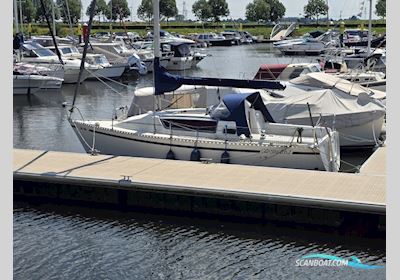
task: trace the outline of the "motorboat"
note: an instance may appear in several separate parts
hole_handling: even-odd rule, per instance
[[[254,77],[257,80],[274,80],[287,81],[308,73],[323,72],[351,82],[356,83],[368,88],[382,91],[386,91],[386,75],[381,72],[372,71],[360,69],[347,69],[345,63],[340,64],[335,62],[327,61],[328,62],[314,63],[301,63],[279,64],[262,64]]]
[[[13,94],[16,95],[20,95],[33,94],[37,92],[41,89],[41,85],[42,85],[47,76],[33,75],[29,75],[19,74],[13,73]]]
[[[168,70],[180,71],[185,70],[191,69],[197,66],[207,55],[196,50],[192,47],[195,43],[194,41],[189,39],[179,38],[179,40],[173,39],[165,39],[161,40],[161,49],[166,52],[173,52],[173,56],[170,58],[169,63],[164,67]],[[153,41],[147,41],[145,42],[137,42],[134,46],[141,49],[144,49],[153,51]]]
[[[174,56],[170,60],[170,61],[166,67],[167,70],[185,70],[193,68],[197,66],[203,59],[207,57],[207,55],[198,51],[193,50],[190,46],[195,43],[194,41],[187,43],[183,43],[173,41],[169,42],[164,43],[169,45],[172,52],[174,52]]]
[[[296,89],[309,91],[311,90],[326,89],[330,89],[337,92],[342,92],[349,95],[358,96],[362,94],[383,102],[385,105],[386,99],[386,92],[369,88],[364,87],[360,85],[333,75],[321,72],[314,72],[305,74],[291,80],[282,82],[287,87],[282,91],[288,94],[297,94]]]
[[[23,49],[21,61],[26,62],[40,66],[48,67],[53,70],[54,68],[53,75],[64,79],[64,83],[77,83],[80,69],[81,60],[74,58],[69,58],[65,59],[61,62],[58,57],[54,52],[49,49],[44,47],[37,43],[33,42],[23,44],[22,49]],[[88,71],[82,73],[80,82],[82,82],[91,75],[91,73],[99,69],[101,67],[97,66],[91,65],[85,62],[85,67]]]
[[[288,25],[280,23],[277,23],[273,28],[270,35],[269,41],[272,42],[276,42],[284,40],[286,40],[288,36],[290,36],[296,28],[297,24],[298,23],[292,23]]]
[[[242,38],[240,34],[241,33],[239,33],[235,31],[222,31],[224,32],[220,32],[219,34],[227,39],[230,39],[232,44],[235,45],[239,45],[243,43],[245,43]]]
[[[91,43],[91,48],[87,50],[91,53],[99,53],[104,54],[111,63],[128,63],[134,71],[138,68],[139,74],[144,75],[148,73],[153,71],[154,55],[152,51],[148,50],[144,50],[129,48],[125,45],[123,41],[115,42],[102,42],[93,40]],[[161,61],[161,65],[165,67],[169,63],[170,57],[173,55],[168,53],[162,57]]]
[[[340,146],[338,133],[330,128],[319,126],[284,124],[274,122],[263,102],[260,93],[255,90],[250,93],[236,94],[227,94],[217,103],[210,107],[201,108],[165,109],[160,107],[160,96],[166,92],[172,92],[184,84],[194,85],[224,86],[229,85],[239,88],[247,86],[257,89],[263,88],[282,89],[282,84],[274,81],[255,81],[211,78],[183,77],[166,72],[160,65],[159,60],[161,56],[159,34],[159,1],[155,0],[153,4],[155,44],[154,81],[154,93],[157,100],[154,104],[156,110],[133,116],[128,116],[123,106],[121,117],[116,110],[111,120],[95,120],[73,119],[70,115],[68,119],[76,134],[87,152],[94,153],[98,151],[105,154],[200,161],[204,159],[209,162],[213,162],[319,170],[338,171],[340,166]],[[70,111],[72,116],[74,106]]]
[[[63,79],[55,77],[51,75],[52,70],[49,68],[45,67],[37,66],[33,64],[24,63],[18,62],[20,63],[14,63],[13,69],[14,75],[17,75],[16,79],[27,79],[26,77],[22,77],[22,76],[27,75],[35,76],[33,79],[38,79],[36,76],[43,76],[42,81],[43,79],[43,83],[40,85],[40,89],[60,89],[63,82]]]
[[[120,78],[125,71],[127,64],[122,63],[118,63],[112,64],[108,61],[105,55],[101,54],[94,54],[90,53],[86,55],[85,62],[93,66],[97,66],[97,70],[95,72],[91,71],[91,75],[89,75],[88,79],[92,79],[100,77],[101,78]],[[76,59],[80,59],[82,56],[77,47],[70,45],[58,45],[58,48],[64,60],[65,59],[69,59],[71,58]],[[54,51],[53,47],[50,47],[51,50]]]
[[[338,33],[333,31],[328,31],[316,38],[309,37],[305,37],[297,39],[278,41],[280,42],[273,43],[273,47],[279,50],[283,54],[289,55],[292,54],[318,55],[323,53],[329,49],[337,47],[339,43],[338,37]]]
[[[253,79],[258,80],[274,80],[287,81],[291,79],[295,78],[307,73],[316,72],[321,72],[321,66],[317,63],[289,63],[285,64],[262,64],[259,68]]]
[[[259,41],[258,37],[257,36],[253,36],[250,32],[246,31],[238,31],[242,38],[242,42],[245,43],[258,43]]]
[[[381,72],[386,73],[386,49],[379,48],[371,49],[369,56],[367,49],[363,48],[358,50],[353,54],[345,54],[342,58],[343,62],[346,63],[347,67],[351,69],[367,69],[371,71]]]
[[[193,41],[194,40],[198,42],[205,43],[210,46],[232,46],[232,39],[228,39],[221,35],[217,35],[216,33],[211,32],[209,33],[204,33],[198,34],[193,37]]]
[[[343,38],[343,44],[348,47],[367,47],[368,43],[368,38],[369,32],[368,30],[354,29],[347,29],[344,31]],[[386,47],[386,35],[383,35],[378,37],[372,38],[371,43],[371,47],[375,48],[378,47]]]
[[[25,42],[21,47],[21,49],[16,59],[17,62],[27,63],[33,65],[37,67],[44,67],[51,70],[46,74],[59,78],[64,79],[65,72],[64,69],[64,64],[60,62],[60,61],[56,54],[50,50],[45,48],[38,43],[30,42]]]
[[[380,143],[380,137],[385,122],[386,108],[380,101],[363,94],[356,96],[351,95],[338,91],[334,91],[330,89],[324,89],[308,91],[299,91],[295,94],[285,96],[285,91],[293,90],[288,87],[282,92],[272,91],[262,95],[265,104],[273,119],[277,122],[293,124],[307,124],[312,125],[316,124],[333,128],[339,132],[340,144],[341,148],[349,149],[370,148],[376,146]]]
[[[20,95],[35,94],[39,92],[46,92],[47,89],[59,89],[63,81],[64,80],[56,77],[41,75],[38,71],[33,71],[32,68],[27,67],[25,68],[20,64],[14,65],[13,72],[13,95]]]

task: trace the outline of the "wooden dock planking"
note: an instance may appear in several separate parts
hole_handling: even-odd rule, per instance
[[[371,175],[386,176],[386,147],[380,147],[372,154],[362,166],[360,169],[360,173],[364,175]]]
[[[186,191],[210,194],[214,193],[237,197],[258,197],[266,201],[278,198],[290,201],[300,201],[304,204],[316,205],[328,208],[335,204],[344,209],[356,206],[364,211],[384,213],[386,196],[386,178],[382,164],[385,159],[386,152],[385,148],[380,148],[366,163],[362,168],[360,174],[337,173],[303,170],[220,164],[206,164],[194,162],[102,155],[92,156],[86,154],[14,149],[14,176],[34,175],[44,178],[56,178],[66,180],[80,180],[117,182],[122,179],[122,175],[131,176],[132,188],[140,184],[144,186],[157,186],[160,190],[164,186],[179,192]]]

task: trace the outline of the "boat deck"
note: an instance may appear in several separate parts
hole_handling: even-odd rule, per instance
[[[367,213],[384,214],[386,210],[386,147],[378,149],[362,167],[359,174],[337,173],[279,168],[275,168],[193,162],[104,155],[93,156],[81,153],[14,149],[14,160],[13,164],[14,180],[54,182],[66,184],[71,183],[77,184],[106,185],[110,188],[137,189],[201,196],[217,196],[246,201],[257,201],[265,203],[277,203],[291,205]]]

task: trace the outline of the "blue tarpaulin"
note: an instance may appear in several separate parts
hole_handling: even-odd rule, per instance
[[[253,93],[242,93],[228,94],[223,97],[222,101],[226,107],[229,111],[229,115],[220,119],[227,121],[235,121],[237,128],[237,135],[244,134],[248,137],[250,134],[245,108],[245,103],[246,99],[251,104],[250,107],[256,110],[259,110],[263,114],[264,120],[270,122],[274,122],[273,118],[272,118],[263,102],[262,98],[259,92]]]

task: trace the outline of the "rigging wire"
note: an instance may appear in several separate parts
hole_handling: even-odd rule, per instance
[[[50,23],[46,10],[44,4],[43,0],[40,0],[42,10],[43,14],[44,15],[50,32],[56,52],[57,55],[61,64],[63,65],[64,63],[62,59],[61,54],[58,48],[56,40],[52,29]]]
[[[96,0],[92,0],[92,5],[90,5],[90,14],[88,26],[88,31],[87,36],[84,36],[84,42],[85,42],[83,51],[82,56],[78,78],[75,89],[72,105],[70,110],[69,110],[72,115],[73,111],[75,104],[78,91],[81,80],[82,73],[84,69],[84,65],[85,63],[87,50],[89,42],[89,38],[93,19],[95,10],[96,2]],[[41,0],[42,3],[43,0]]]

